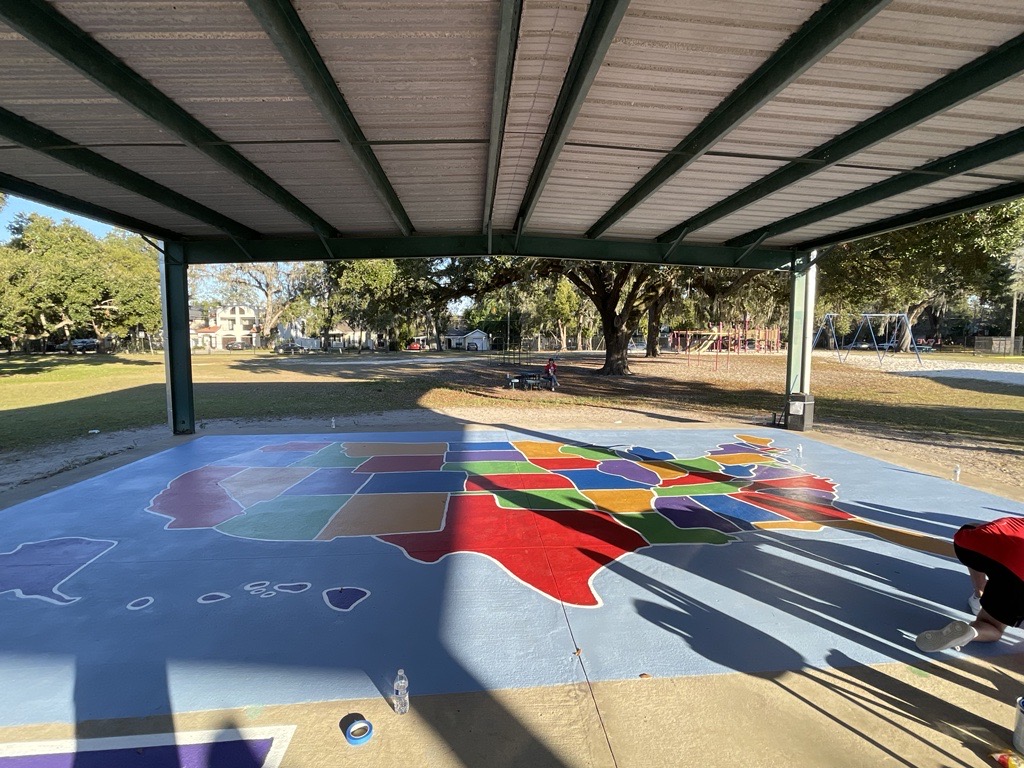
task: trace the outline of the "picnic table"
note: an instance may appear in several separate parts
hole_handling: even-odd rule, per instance
[[[523,390],[532,389],[540,389],[544,382],[548,383],[552,391],[554,390],[554,383],[551,377],[535,371],[522,371],[515,374],[506,374],[506,386],[514,390],[518,384]]]

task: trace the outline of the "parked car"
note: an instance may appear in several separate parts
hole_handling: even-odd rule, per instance
[[[479,348],[477,342],[468,342],[466,346],[467,351],[478,351]]]
[[[99,345],[99,341],[94,338],[87,338],[83,339],[71,339],[71,348],[74,353],[97,352]]]
[[[844,349],[867,350],[871,349],[871,344],[866,341],[859,341],[850,343],[844,346]]]
[[[228,350],[236,351],[239,350],[250,350],[254,348],[251,342],[242,340],[243,341],[236,341],[228,343],[225,347]]]
[[[419,351],[423,348],[419,342],[414,341],[407,345],[407,350],[414,351]]]
[[[275,347],[275,354],[303,354],[307,352],[307,349],[298,344],[293,342],[282,342]]]

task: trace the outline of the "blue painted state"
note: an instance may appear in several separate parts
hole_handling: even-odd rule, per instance
[[[592,580],[600,607],[563,606],[512,577],[496,562],[478,554],[455,553],[430,564],[410,559],[402,549],[371,536],[340,537],[329,541],[259,541],[224,535],[213,529],[165,530],[167,519],[144,511],[156,494],[182,473],[239,456],[277,460],[294,452],[262,452],[260,447],[298,440],[448,442],[460,450],[497,450],[521,439],[613,446],[633,445],[683,458],[697,457],[735,439],[730,431],[472,431],[204,437],[0,512],[0,554],[28,543],[67,538],[117,543],[60,583],[60,592],[80,599],[68,605],[0,593],[0,726],[84,720],[385,695],[399,666],[409,673],[413,695],[627,678],[745,672],[770,673],[796,669],[896,661],[919,664],[924,658],[912,644],[915,634],[965,614],[969,581],[956,561],[912,550],[849,529],[741,531],[724,545],[655,545],[624,556],[600,570]],[[867,520],[949,539],[962,523],[1024,514],[1024,505],[778,431],[756,430],[790,452],[782,455],[810,472],[837,481],[840,507]],[[460,489],[465,473],[413,473],[372,476],[376,492],[418,492]],[[1000,644],[968,646],[968,654],[982,657],[1020,650],[1021,631],[1013,629]],[[323,593],[350,589],[369,593],[347,611],[332,610]],[[708,503],[725,497],[702,496],[699,503],[731,517],[737,513]],[[304,585],[304,591],[275,590],[274,585]],[[217,592],[229,597],[204,603],[199,599]]]

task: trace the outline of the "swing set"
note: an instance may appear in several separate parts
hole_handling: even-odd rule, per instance
[[[902,331],[910,339],[910,346],[917,358],[919,364],[923,365],[919,348],[912,332],[907,313],[861,313],[859,322],[852,341],[845,345],[840,345],[835,328],[835,319],[840,315],[828,312],[824,317],[814,338],[812,348],[816,347],[823,333],[827,334],[826,338],[830,339],[840,362],[845,362],[851,351],[859,348],[875,350],[880,364],[887,354],[894,354],[899,350]],[[865,330],[863,341],[860,340]]]

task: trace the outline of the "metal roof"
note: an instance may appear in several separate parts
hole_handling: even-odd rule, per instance
[[[108,0],[0,1],[0,188],[181,243],[192,261],[497,253],[770,267],[787,263],[789,254],[1024,195],[1024,4],[1017,0],[630,0]]]

